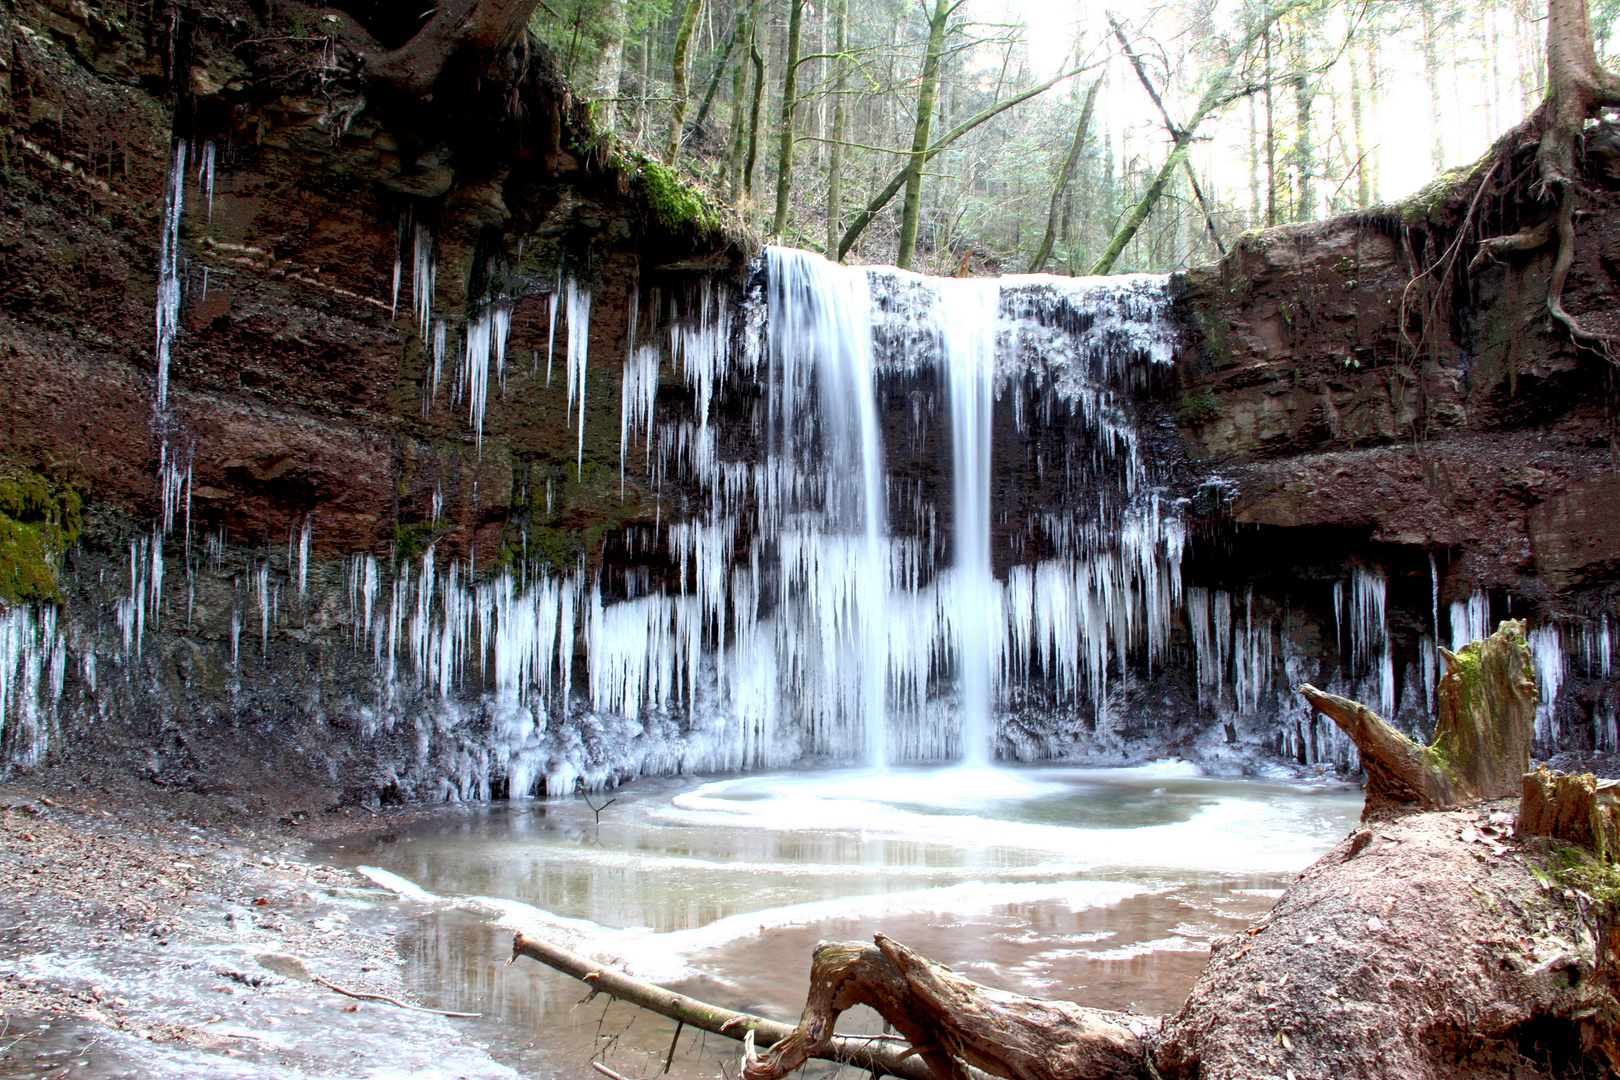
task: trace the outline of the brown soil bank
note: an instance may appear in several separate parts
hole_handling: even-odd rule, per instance
[[[1426,813],[1367,823],[1304,873],[1268,916],[1242,934],[1219,943],[1184,1008],[1165,1024],[1156,1063],[1165,1077],[1442,1078],[1610,1077],[1620,1071],[1620,1004],[1614,996],[1617,955],[1612,898],[1600,899],[1568,877],[1560,853],[1540,839],[1523,844],[1510,839],[1513,806],[1499,803],[1476,810]]]

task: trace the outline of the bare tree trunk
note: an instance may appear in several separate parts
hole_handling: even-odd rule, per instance
[[[1254,95],[1250,95],[1248,102],[1248,176],[1250,203],[1249,226],[1254,227],[1261,219],[1261,206],[1259,172],[1259,139],[1257,109]]]
[[[591,89],[591,112],[598,128],[604,131],[612,131],[619,123],[619,77],[624,73],[624,0],[602,0],[602,18],[604,39],[602,43],[602,58],[597,62],[595,84]]]
[[[742,196],[742,165],[746,130],[744,102],[748,84],[748,59],[740,59],[732,75],[732,95],[730,148],[727,166],[728,196],[733,203],[739,202]],[[746,48],[751,56],[758,54],[753,45],[756,28],[754,18],[758,0],[749,0],[747,8],[740,14],[737,35],[739,48]]]
[[[1109,21],[1114,34],[1130,62],[1141,84],[1157,108],[1168,134],[1175,140],[1180,140],[1183,134],[1179,126],[1175,123],[1140,59],[1131,45],[1122,26],[1110,14]],[[1215,225],[1211,207],[1200,185],[1189,156],[1183,156],[1182,163],[1187,179],[1201,209],[1208,232],[1219,254],[1224,257],[1226,250]],[[1193,247],[1193,240],[1189,234],[1184,245],[1190,259]],[[1186,224],[1185,218],[1177,211],[1175,224],[1179,228]],[[1172,262],[1177,257],[1173,251]]]
[[[833,15],[835,22],[835,50],[837,55],[831,62],[836,66],[832,92],[834,96],[828,163],[828,176],[826,254],[833,257],[842,231],[842,193],[843,146],[846,122],[846,107],[845,100],[847,67],[844,55],[848,49],[847,32],[847,14],[848,0],[835,0]]]
[[[1079,120],[1066,157],[1052,192],[1045,234],[1030,264],[1029,273],[1041,272],[1052,250],[1057,228],[1060,211],[1064,205],[1067,192],[1087,138],[1097,95],[1103,80],[1099,78],[1088,88]]]
[[[751,202],[757,157],[760,114],[763,100],[766,70],[764,58],[759,50],[756,31],[755,40],[751,47],[751,61],[754,73],[754,83],[749,116],[747,149],[745,159],[743,177],[744,204]]]
[[[780,121],[779,148],[775,212],[771,232],[772,237],[780,239],[786,228],[788,220],[795,138],[796,80],[804,0],[790,0],[790,16],[782,80],[782,99]]]
[[[1376,34],[1370,34],[1365,42],[1367,57],[1367,93],[1375,128],[1381,115],[1382,90],[1379,41]],[[1368,149],[1368,166],[1371,176],[1370,183],[1372,199],[1376,203],[1382,196],[1380,178],[1381,146],[1376,142]]]
[[[1421,44],[1424,63],[1424,71],[1429,100],[1429,112],[1431,136],[1431,163],[1434,174],[1438,176],[1445,169],[1445,153],[1442,122],[1440,117],[1441,107],[1440,79],[1435,0],[1420,0],[1419,7],[1422,26],[1422,39]]]
[[[1349,51],[1351,114],[1355,160],[1352,164],[1357,174],[1357,206],[1363,208],[1371,205],[1372,200],[1368,161],[1368,145],[1360,62],[1357,53],[1356,45],[1352,44]]]
[[[1274,74],[1271,34],[1269,26],[1264,35],[1265,76],[1266,184],[1266,227],[1273,227],[1279,223],[1277,209],[1277,189],[1275,108],[1273,84]]]
[[[672,65],[672,112],[664,154],[665,164],[674,164],[677,159],[682,139],[688,92],[687,83],[688,52],[692,35],[703,5],[703,0],[687,0],[677,31],[674,43]]]
[[[1296,132],[1293,155],[1296,172],[1296,199],[1293,217],[1296,222],[1310,221],[1315,217],[1314,148],[1312,133],[1312,118],[1315,90],[1308,76],[1303,70],[1308,61],[1301,43],[1300,53],[1296,58],[1299,73],[1294,77]]]
[[[1226,102],[1227,86],[1237,65],[1264,36],[1269,42],[1269,30],[1279,17],[1296,8],[1304,6],[1307,0],[1281,0],[1262,13],[1241,40],[1233,46],[1220,66],[1212,75],[1194,113],[1177,135],[1172,150],[1146,191],[1127,215],[1090,272],[1095,275],[1107,274],[1153,210],[1177,170],[1184,168],[1191,150],[1193,136],[1205,119]]]
[[[1076,75],[1078,71],[1069,71],[994,104],[958,124],[933,144],[925,153],[924,161],[930,160],[961,137],[1000,113],[1044,92],[1064,79]],[[912,172],[909,162],[890,179],[886,187],[873,197],[863,209],[855,215],[839,243],[837,257],[841,260],[873,219],[892,199],[900,190]]]
[[[895,264],[901,268],[910,268],[913,260],[920,213],[923,172],[928,155],[930,127],[932,122],[938,83],[940,59],[950,14],[954,9],[949,0],[936,0],[929,22],[929,31],[920,80],[919,93],[910,159],[907,166],[901,228]]]
[[[733,27],[733,33],[715,66],[707,83],[705,92],[696,115],[684,137],[699,135],[704,132],[706,122],[723,75],[728,64],[740,45],[738,34],[743,25],[739,17]]]

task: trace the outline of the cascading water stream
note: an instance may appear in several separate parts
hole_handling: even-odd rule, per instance
[[[993,382],[1001,292],[1000,282],[992,278],[939,281],[939,358],[946,371],[950,397],[954,515],[953,522],[954,570],[951,592],[957,620],[957,658],[963,763],[981,767],[991,761],[991,678],[995,660],[991,630],[1002,618],[999,588],[992,575],[990,544],[990,495]]]
[[[1225,722],[1277,709],[1279,749],[1308,764],[1345,755],[1274,693],[1305,677],[1304,659],[1251,594],[1212,584],[1182,589],[1183,520],[1143,452],[1137,393],[1173,361],[1178,336],[1166,277],[937,279],[884,267],[843,267],[808,252],[767,248],[761,286],[734,291],[717,278],[635,292],[621,388],[620,454],[644,466],[658,516],[623,533],[630,557],[647,550],[670,571],[602,559],[599,570],[530,562],[530,533],[522,531],[523,562],[479,576],[466,552],[427,552],[389,567],[368,553],[353,558],[350,581],[351,641],[375,663],[385,724],[422,707],[455,716],[468,696],[483,699],[492,750],[444,783],[447,797],[484,797],[503,776],[513,794],[600,785],[643,772],[731,771],[811,760],[889,764],[1047,757],[1111,746],[1123,694],[1170,662],[1171,627],[1186,623],[1201,700]],[[507,336],[524,334],[513,311],[540,290],[549,369],[558,311],[566,313],[568,418],[581,482],[591,295],[563,269],[553,283],[515,282],[462,315],[434,309],[435,248],[426,224],[403,218],[398,261],[412,248],[412,301],[426,357],[423,415],[431,413],[450,326],[464,337],[456,397],[465,392],[474,453],[484,432],[490,366],[504,389]],[[179,230],[188,155],[178,142],[166,195],[156,341],[162,525],[130,542],[129,591],[117,606],[125,656],[137,660],[164,607],[163,539],[190,501],[192,445],[170,441],[166,376],[183,300]],[[229,613],[231,672],[272,662],[284,596],[313,604],[309,517],[292,524],[285,570],[257,558]],[[1362,568],[1340,584],[1345,690],[1394,711],[1396,686],[1381,570]],[[57,623],[12,615],[0,669],[63,671],[68,641]],[[1609,628],[1534,631],[1544,695],[1555,698],[1566,669],[1566,642],[1585,642],[1584,669],[1608,671]],[[0,674],[0,726],[25,712],[55,681]],[[1483,593],[1450,607],[1453,642],[1483,636],[1491,609]],[[659,383],[684,379],[688,402],[659,407]],[[241,625],[256,613],[261,649],[239,650]],[[670,521],[665,484],[676,486],[685,516]],[[188,557],[184,613],[190,627],[194,568]],[[404,266],[382,285],[397,306]],[[540,384],[538,335],[529,339],[533,381]],[[1433,571],[1434,638],[1444,611]],[[582,641],[584,683],[576,694],[576,641]],[[983,771],[952,782],[983,791]],[[1620,744],[1620,721],[1609,720],[1605,738]],[[1541,727],[1556,734],[1556,712],[1548,706]],[[94,653],[79,657],[93,682]]]
[[[845,268],[807,252],[773,247],[767,250],[769,339],[778,451],[790,469],[821,472],[825,532],[851,544],[853,588],[843,615],[845,627],[852,630],[861,726],[867,762],[880,768],[888,763],[887,713],[889,544],[886,521],[886,478],[872,382],[873,368],[869,287],[864,270]],[[797,407],[813,376],[820,403],[819,415],[806,413]]]

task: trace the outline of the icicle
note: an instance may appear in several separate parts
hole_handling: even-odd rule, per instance
[[[411,211],[402,209],[399,213],[399,230],[394,237],[394,284],[392,296],[388,303],[388,321],[392,322],[399,317],[399,284],[405,261],[405,240],[411,233]]]
[[[621,432],[620,455],[621,495],[624,489],[626,463],[631,434],[635,432],[644,432],[650,441],[659,375],[660,357],[657,344],[645,343],[631,350],[625,358],[621,392]]]
[[[307,596],[308,565],[312,532],[312,514],[307,514],[304,519],[299,536],[297,562],[297,584],[299,597]]]
[[[177,335],[181,294],[179,273],[180,227],[183,214],[184,190],[184,173],[187,156],[187,140],[175,139],[167,181],[160,239],[160,255],[155,312],[156,330],[157,409],[160,414],[167,409],[168,371],[172,346]]]
[[[1455,602],[1450,605],[1450,615],[1452,635],[1451,650],[1457,651],[1470,642],[1488,637],[1492,631],[1490,624],[1490,608],[1488,596],[1483,589],[1475,589],[1467,602]]]
[[[1557,626],[1549,624],[1531,630],[1526,637],[1534,662],[1540,698],[1536,712],[1536,736],[1545,746],[1556,746],[1561,738],[1557,720],[1557,699],[1566,674],[1565,657],[1561,633]]]
[[[568,404],[571,409],[578,394],[578,423],[577,479],[582,479],[587,357],[592,295],[590,290],[578,288],[576,281],[570,276],[566,286],[566,318],[568,341],[566,358],[567,372]]]
[[[485,409],[487,401],[488,379],[490,362],[492,322],[491,311],[487,308],[467,324],[463,363],[458,382],[468,395],[469,423],[475,435],[475,445],[480,457]]]
[[[491,311],[492,327],[492,345],[499,389],[505,394],[505,358],[513,308],[509,302],[501,301],[494,304]]]
[[[253,574],[253,582],[261,620],[261,655],[268,657],[268,636],[272,619],[272,608],[269,577],[269,564],[268,560],[258,565]]]
[[[216,149],[213,140],[208,140],[203,143],[200,156],[199,171],[199,186],[207,202],[207,221],[212,222],[212,202],[214,191]]]
[[[436,272],[436,263],[433,257],[433,242],[431,230],[425,224],[418,222],[414,231],[412,291],[419,336],[426,341],[433,312]]]
[[[551,385],[555,335],[561,285],[560,278],[558,284],[548,295],[548,344],[547,351],[546,384],[547,388]]]

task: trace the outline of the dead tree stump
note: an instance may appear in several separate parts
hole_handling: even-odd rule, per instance
[[[1427,747],[1415,742],[1361,704],[1306,684],[1296,688],[1316,709],[1329,717],[1356,743],[1367,778],[1366,805],[1368,811],[1397,804],[1439,808],[1518,794],[1528,765],[1539,694],[1522,621],[1507,620],[1487,639],[1470,643],[1455,653],[1442,649],[1448,668],[1438,687],[1438,717],[1434,741]]]
[[[1543,765],[1522,777],[1522,794],[1515,832],[1521,836],[1541,835],[1589,849],[1600,858],[1620,858],[1620,780],[1599,780],[1592,774],[1569,774],[1553,771]]]

